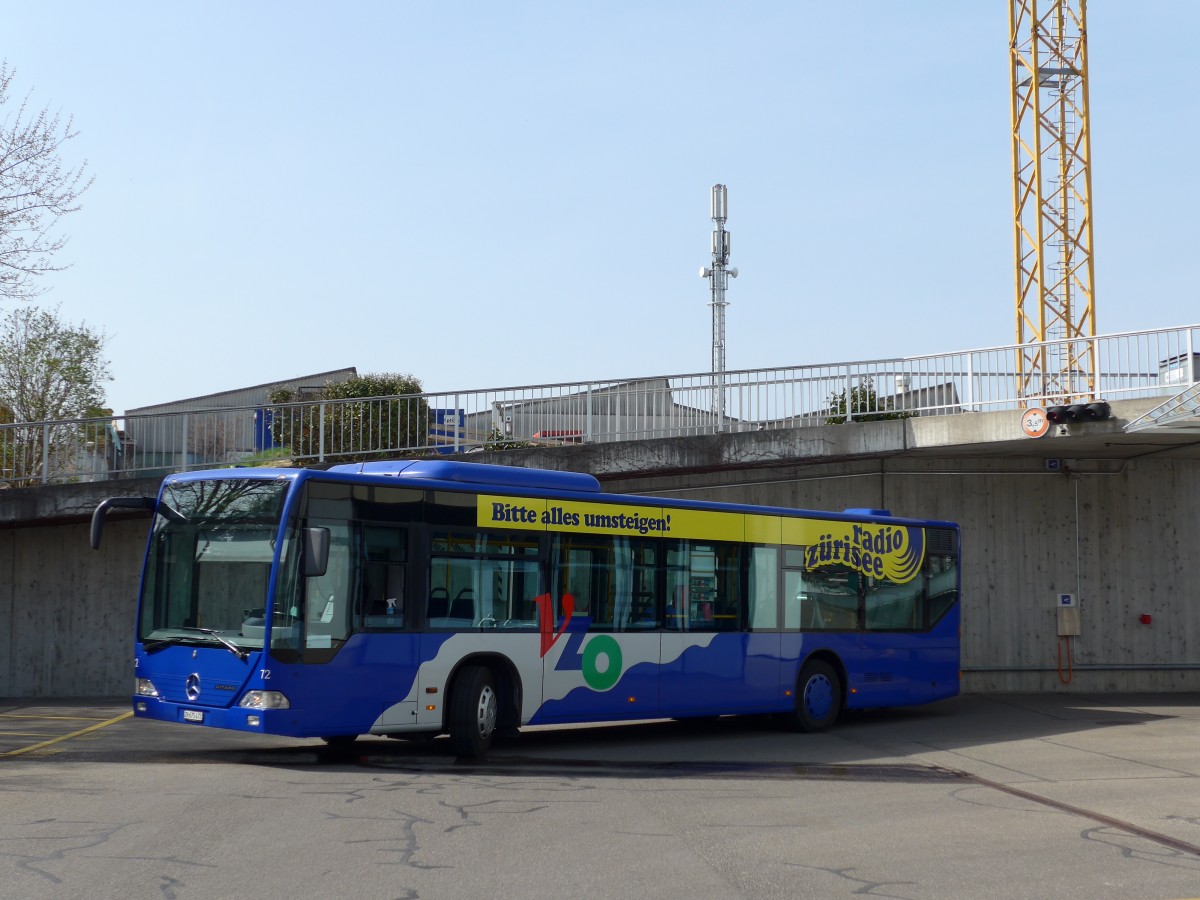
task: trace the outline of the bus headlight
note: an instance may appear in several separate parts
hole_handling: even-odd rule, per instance
[[[156,699],[159,695],[157,690],[153,684],[149,679],[141,678],[136,678],[134,694],[138,696],[155,697]]]
[[[275,691],[262,691],[255,690],[245,693],[238,705],[243,708],[262,709],[290,709],[290,703],[283,693]]]

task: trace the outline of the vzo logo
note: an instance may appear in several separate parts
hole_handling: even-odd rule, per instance
[[[596,634],[584,645],[591,619],[586,616],[574,617],[574,598],[569,593],[562,596],[563,621],[556,632],[553,626],[552,598],[548,593],[535,598],[538,607],[541,638],[541,656],[545,656],[564,634],[568,635],[567,642],[555,667],[555,671],[581,671],[586,684],[594,690],[605,691],[613,687],[619,679],[623,669],[623,658],[620,646],[612,635]]]

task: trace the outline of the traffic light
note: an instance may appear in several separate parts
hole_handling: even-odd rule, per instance
[[[1105,420],[1111,416],[1110,405],[1102,400],[1088,404],[1077,404],[1053,406],[1048,407],[1046,411],[1047,420],[1054,424],[1064,424]]]

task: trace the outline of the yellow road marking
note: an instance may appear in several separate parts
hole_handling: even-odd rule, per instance
[[[55,721],[78,722],[99,722],[104,720],[97,715],[26,715],[23,713],[0,713],[0,719],[52,719]]]
[[[53,745],[108,726],[132,717],[133,712],[129,711],[118,716],[58,737],[22,748],[4,753],[0,753],[0,757],[13,757]]]

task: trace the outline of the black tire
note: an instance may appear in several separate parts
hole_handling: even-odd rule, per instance
[[[811,733],[827,730],[836,720],[841,712],[843,689],[841,681],[833,666],[822,660],[811,660],[804,665],[797,683],[793,724],[798,730]]]
[[[485,666],[465,666],[456,678],[449,711],[449,733],[451,748],[455,755],[462,758],[479,758],[485,756],[490,747],[499,717],[499,698],[495,689],[492,671]]]
[[[322,736],[321,740],[332,748],[342,748],[347,747],[354,743],[359,736],[355,734],[350,735]]]

